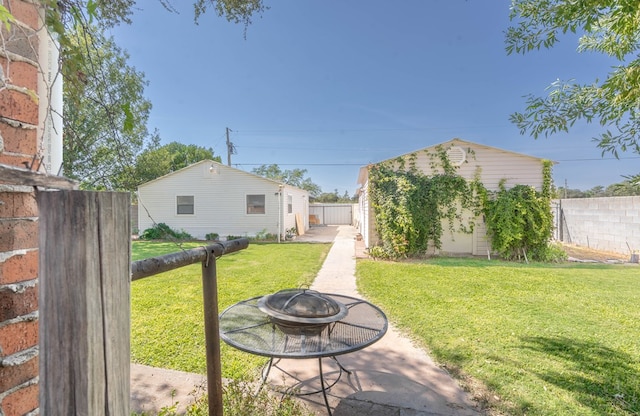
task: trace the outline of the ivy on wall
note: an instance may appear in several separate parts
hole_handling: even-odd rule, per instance
[[[389,258],[404,258],[424,254],[431,247],[439,249],[442,245],[443,224],[448,225],[448,229],[452,234],[457,231],[472,232],[479,205],[477,194],[474,189],[476,182],[469,182],[457,173],[457,168],[450,163],[445,148],[437,146],[434,153],[427,152],[434,175],[426,175],[416,167],[416,154],[375,165],[370,169],[369,184],[370,202],[375,212],[376,226],[382,245],[372,248],[374,257]],[[465,211],[474,213],[468,218],[462,218]]]
[[[541,192],[536,191],[533,187],[525,185],[517,185],[507,190],[502,181],[497,192],[485,198],[483,210],[486,218],[487,234],[490,238],[492,249],[502,257],[510,260],[523,258],[544,261],[551,261],[563,256],[549,244],[552,235],[553,225],[553,216],[550,205],[552,188],[551,169],[552,163],[546,159],[543,163],[543,183]]]
[[[469,181],[457,173],[458,167],[452,165],[447,156],[447,148],[438,145],[434,152],[426,151],[430,161],[431,175],[427,175],[416,167],[417,154],[413,154],[371,166],[369,178],[369,192],[370,202],[375,214],[376,228],[380,238],[380,245],[371,248],[372,256],[380,258],[404,258],[425,255],[429,249],[441,249],[444,232],[449,231],[452,236],[456,232],[472,233],[477,219],[483,213],[493,250],[508,259],[529,255],[531,259],[544,260],[549,259],[549,243],[552,231],[553,219],[550,206],[551,186],[551,162],[543,161],[543,188],[540,193],[528,185],[517,185],[507,190],[502,181],[498,192],[488,192],[480,181],[479,170],[473,179]],[[473,156],[470,148],[467,152]]]

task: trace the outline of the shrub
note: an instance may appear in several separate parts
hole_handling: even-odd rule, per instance
[[[268,389],[264,388],[255,394],[255,384],[232,380],[223,387],[223,410],[225,414],[241,416],[259,415],[266,416],[309,416],[313,414],[300,402],[289,396],[282,396],[271,393]],[[207,395],[194,395],[195,401],[188,406],[185,413],[177,413],[179,403],[175,403],[171,406],[162,408],[157,416],[177,416],[181,414],[188,416],[204,416],[209,414]],[[148,412],[134,413],[131,416],[151,416]]]
[[[219,238],[219,234],[217,233],[209,233],[205,235],[205,239],[209,241],[217,241]]]
[[[369,255],[374,259],[380,259],[387,260],[392,258],[393,257],[392,253],[387,252],[382,246],[374,246],[369,249]]]
[[[140,239],[147,240],[175,239],[181,240],[185,240],[192,239],[192,236],[184,230],[178,231],[172,229],[164,223],[157,223],[154,227],[146,229],[140,236]]]

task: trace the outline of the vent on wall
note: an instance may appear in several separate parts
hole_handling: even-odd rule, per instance
[[[446,153],[448,158],[450,162],[453,166],[461,166],[466,160],[466,151],[459,146],[453,146],[448,149]]]

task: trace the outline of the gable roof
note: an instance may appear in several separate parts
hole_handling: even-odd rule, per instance
[[[490,146],[455,138],[451,139],[451,140],[406,153],[387,159],[377,162],[369,164],[360,168],[359,171],[357,183],[362,185],[366,182],[368,175],[369,167],[376,164],[390,161],[419,152],[435,148],[439,146],[444,147],[448,145],[469,146],[484,148],[490,150],[513,155],[541,161],[545,159],[529,155],[511,151],[500,148]],[[557,162],[552,161],[555,165]]]
[[[291,185],[261,176],[217,162],[209,159],[205,159],[185,167],[149,181],[138,186],[138,188],[144,187],[154,183],[159,182],[169,177],[181,174],[183,172],[199,165],[208,164],[220,170],[228,170],[235,174],[247,175],[256,179],[268,182],[277,185],[287,186],[286,187],[300,190],[304,192],[309,192],[305,190]]]

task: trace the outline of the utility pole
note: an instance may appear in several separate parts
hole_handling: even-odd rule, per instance
[[[228,166],[231,166],[231,156],[232,154],[236,154],[236,150],[234,144],[230,141],[229,134],[231,130],[227,127],[226,130],[226,138],[227,152],[227,156]]]

